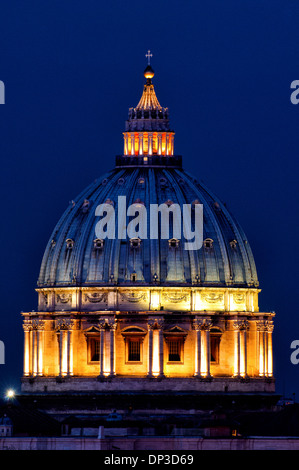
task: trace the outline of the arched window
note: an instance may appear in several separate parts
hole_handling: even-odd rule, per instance
[[[204,240],[204,244],[203,242],[205,248],[208,249],[208,250],[213,248],[213,241],[214,243],[213,239],[209,238],[208,238]]]
[[[179,246],[180,240],[175,238],[171,238],[173,239],[168,240],[169,246],[171,248],[178,248]]]
[[[136,249],[140,247],[141,243],[141,239],[140,239],[136,237],[137,238],[134,238],[130,239],[130,247],[134,249]]]
[[[237,241],[235,239],[230,241],[230,245],[232,249],[235,249],[237,245]]]
[[[74,240],[73,240],[69,238],[66,240],[66,245],[67,249],[72,249],[74,245]]]

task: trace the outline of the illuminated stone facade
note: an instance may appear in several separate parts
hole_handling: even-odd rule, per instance
[[[146,83],[138,107],[130,109],[124,137],[124,154],[116,158],[116,168],[95,182],[68,207],[52,233],[43,258],[38,285],[38,312],[23,312],[24,344],[24,372],[22,380],[23,393],[119,390],[147,391],[250,392],[258,393],[274,392],[272,337],[274,313],[259,312],[258,304],[259,286],[253,257],[245,234],[222,203],[211,192],[181,168],[181,157],[174,155],[174,133],[169,127],[168,110],[160,106],[152,84],[153,72],[150,66],[145,71]],[[118,197],[125,194],[131,203],[146,204],[204,204],[204,244],[200,250],[187,252],[180,241],[169,236],[169,240],[134,240],[124,239],[104,240],[95,238],[95,207],[104,202],[117,206]]]

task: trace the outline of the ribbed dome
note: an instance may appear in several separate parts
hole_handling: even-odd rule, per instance
[[[170,131],[168,109],[161,107],[156,97],[151,79],[147,78],[140,101],[137,108],[130,108],[125,133],[124,155],[116,158],[116,168],[93,183],[70,204],[53,231],[43,258],[38,284],[46,287],[75,285],[79,286],[124,285],[131,284],[188,286],[195,285],[224,287],[229,286],[246,287],[258,285],[255,263],[245,234],[218,198],[181,168],[181,157],[173,154],[174,131]],[[197,250],[186,250],[183,243],[171,242],[171,233],[169,239],[161,239],[160,233],[157,239],[142,239],[138,246],[132,246],[132,239],[119,239],[116,219],[116,239],[107,238],[96,240],[96,226],[99,220],[95,212],[98,206],[105,203],[112,204],[116,215],[118,211],[118,196],[126,196],[126,206],[139,202],[147,208],[147,225],[150,226],[150,213],[149,209],[151,204],[178,204],[183,214],[183,205],[199,203],[203,205],[203,247]]]
[[[114,283],[118,285],[129,285],[133,284],[151,285],[156,282],[160,285],[188,286],[189,285],[246,287],[258,285],[255,264],[249,244],[243,231],[219,199],[182,169],[152,166],[136,165],[115,169],[93,183],[86,189],[69,205],[52,233],[43,258],[38,284],[42,286],[53,286],[86,285],[99,286]],[[99,218],[95,214],[96,207],[106,202],[111,203],[117,213],[118,196],[126,196],[127,206],[136,202],[144,203],[148,208],[150,204],[175,203],[181,206],[195,201],[203,204],[203,237],[206,241],[201,249],[192,251],[185,250],[181,242],[174,249],[166,239],[143,239],[137,249],[132,247],[129,239],[123,240],[106,238],[101,246],[97,246],[95,228]]]

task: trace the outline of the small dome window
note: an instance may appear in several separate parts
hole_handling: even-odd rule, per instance
[[[197,204],[200,204],[200,201],[197,199],[193,201],[192,204],[192,209],[194,209]]]
[[[106,185],[108,181],[108,179],[106,178],[102,180],[102,185]]]
[[[231,241],[230,240],[230,245],[232,249],[235,249],[237,245],[237,241],[235,239]]]
[[[175,238],[173,238],[168,241],[170,249],[171,248],[178,248],[179,246],[180,240]]]
[[[138,182],[141,186],[142,185],[145,183],[145,180],[142,176],[141,178],[139,178]]]
[[[214,203],[214,207],[216,211],[221,211],[221,209],[220,205],[216,200]]]
[[[213,243],[214,243],[213,239],[209,238],[208,238],[204,240],[204,247],[207,249],[212,249],[213,247]]]
[[[71,250],[73,248],[74,244],[74,240],[73,240],[69,238],[66,240],[66,245],[67,249]]]
[[[98,238],[93,241],[94,249],[97,250],[101,250],[103,248],[104,244],[104,240]]]
[[[131,278],[131,282],[136,282],[137,280],[137,276],[136,272],[132,273],[131,272],[130,280]]]
[[[112,200],[108,198],[107,200],[106,198],[105,204],[109,204],[113,206],[114,206],[114,201],[112,201]]]
[[[121,178],[118,179],[118,183],[119,185],[123,185],[125,181],[125,179],[121,177]]]
[[[144,207],[145,204],[141,199],[137,198],[134,202],[134,204],[139,205],[143,205]]]
[[[160,185],[162,186],[166,186],[167,185],[167,181],[166,178],[160,178]]]
[[[173,201],[169,200],[168,200],[166,201],[165,202],[165,203],[168,207],[174,204]]]
[[[130,247],[134,249],[136,249],[140,247],[141,243],[141,239],[137,238],[133,238],[131,239],[130,240]]]
[[[86,213],[87,212],[89,208],[90,202],[89,200],[85,199],[81,207],[83,213]]]

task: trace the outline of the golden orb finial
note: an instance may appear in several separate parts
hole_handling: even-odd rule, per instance
[[[144,71],[144,76],[147,80],[151,80],[154,76],[154,71],[150,65],[150,60],[153,55],[149,49],[147,53],[145,56],[148,60],[148,65]]]
[[[154,76],[154,71],[150,65],[148,65],[144,71],[144,77],[147,79],[152,79]]]

